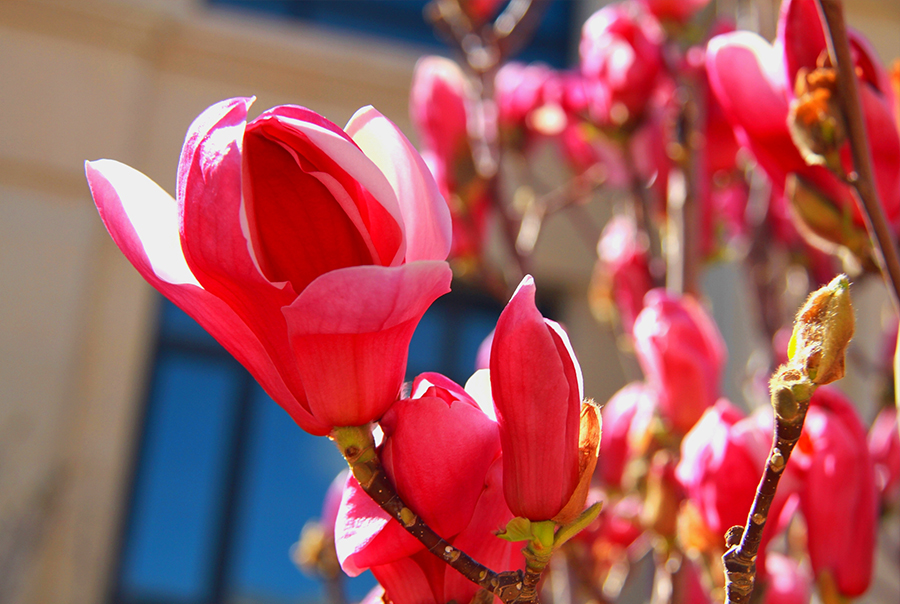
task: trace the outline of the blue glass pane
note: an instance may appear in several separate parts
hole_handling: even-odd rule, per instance
[[[410,344],[407,368],[407,379],[411,380],[420,373],[428,371],[439,371],[442,364],[447,318],[447,311],[437,303],[426,312],[415,331]]]
[[[234,594],[239,601],[277,602],[286,601],[321,601],[323,595],[319,581],[303,575],[289,559],[289,549],[299,536],[301,528],[308,519],[319,517],[324,496],[333,479],[346,465],[333,444],[327,438],[311,436],[300,429],[285,412],[256,385],[254,391],[251,423],[249,427],[243,478],[235,515],[233,553],[225,573],[229,580],[228,592]],[[351,584],[351,601],[360,599],[374,584],[374,579],[367,577]]]
[[[438,37],[424,18],[423,11],[429,0],[208,0],[211,4],[232,7],[266,13],[283,18],[298,19],[321,26],[354,31],[432,47],[446,53],[451,52],[445,42]],[[543,61],[557,67],[563,67],[568,63],[571,35],[575,29],[573,22],[575,3],[564,0],[557,0],[550,3],[532,41],[518,59],[526,61]]]
[[[162,598],[168,601],[200,601],[210,598],[221,503],[227,470],[226,464],[235,422],[240,378],[233,361],[206,360],[185,354],[160,354],[153,381],[144,438],[122,568],[121,591],[128,598]]]
[[[167,344],[210,347],[219,350],[219,345],[213,337],[194,320],[175,305],[168,301],[164,301],[160,309],[160,332],[163,339]]]
[[[475,363],[478,350],[486,337],[494,328],[499,317],[499,312],[494,313],[486,310],[471,310],[465,314],[465,320],[457,326],[459,339],[458,343],[459,349],[454,360],[454,373],[459,376],[460,383],[464,384],[467,379],[475,371]]]

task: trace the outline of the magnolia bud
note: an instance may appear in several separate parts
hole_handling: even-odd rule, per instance
[[[805,374],[814,384],[821,385],[830,383],[843,377],[845,370],[845,351],[854,332],[854,316],[849,293],[849,281],[846,275],[838,275],[827,285],[812,293],[797,315],[792,336],[788,348],[789,365]]]

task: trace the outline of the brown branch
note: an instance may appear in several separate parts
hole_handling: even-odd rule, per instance
[[[838,77],[838,98],[846,124],[854,167],[856,174],[851,180],[866,219],[867,228],[875,243],[875,256],[892,296],[895,308],[900,308],[900,260],[894,240],[884,214],[875,183],[871,157],[858,88],[857,78],[848,40],[841,0],[816,0],[827,35],[830,56]]]
[[[723,556],[726,572],[726,604],[748,604],[753,592],[756,572],[755,563],[770,508],[775,496],[779,480],[794,448],[800,437],[809,403],[809,399],[801,401],[795,398],[799,411],[797,416],[790,422],[776,416],[775,431],[772,446],[745,527],[732,527],[725,536],[729,549]],[[788,388],[772,394],[773,398],[777,396],[794,396]]]
[[[441,537],[402,501],[385,472],[376,453],[370,426],[335,428],[329,436],[335,443],[348,463],[354,476],[364,491],[409,533],[423,544],[428,551],[442,560],[472,582],[495,595],[507,604],[518,602],[534,602],[535,600],[523,599],[524,579],[522,571],[509,571],[498,573],[479,563]]]

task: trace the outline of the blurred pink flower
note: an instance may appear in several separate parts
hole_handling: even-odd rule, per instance
[[[627,333],[631,332],[635,319],[642,309],[645,295],[653,286],[649,265],[648,243],[646,235],[639,232],[633,218],[627,215],[617,215],[608,221],[602,232],[598,247],[598,257],[600,261],[598,268],[602,273],[603,281],[607,282],[621,322],[622,329]]]
[[[581,72],[585,79],[590,114],[599,125],[620,127],[640,121],[646,104],[658,82],[663,66],[662,52],[663,32],[655,18],[641,9],[638,4],[623,3],[609,4],[595,13],[584,23],[579,49]]]
[[[826,168],[819,166],[807,166],[793,142],[788,129],[788,111],[798,73],[803,68],[811,70],[816,67],[818,58],[826,49],[825,38],[814,0],[786,0],[782,5],[777,38],[774,47],[753,32],[739,31],[714,37],[708,44],[707,63],[711,85],[742,145],[750,149],[779,191],[783,190],[788,173],[796,173],[848,213],[856,224],[864,225],[861,213],[848,187]],[[894,98],[886,71],[865,39],[851,30],[850,35],[860,80],[860,93],[868,132],[879,134],[869,138],[878,189],[888,220],[895,226],[900,216],[900,136],[892,114]],[[849,151],[845,144],[842,154],[845,169],[850,170]]]
[[[255,376],[262,386],[306,431],[322,435],[336,426],[362,425],[380,417],[397,398],[404,377],[409,342],[418,321],[434,299],[448,291],[451,274],[445,259],[450,246],[450,222],[446,206],[423,160],[396,126],[370,107],[358,111],[345,131],[312,111],[296,106],[278,106],[245,123],[250,98],[224,100],[204,111],[190,127],[178,167],[177,202],[144,175],[111,159],[86,163],[86,173],[96,205],[113,239],[145,279],[200,323]]]
[[[812,593],[812,580],[806,567],[801,566],[798,561],[778,552],[770,552],[766,559],[765,573],[766,579],[763,602],[767,604],[809,604]]]
[[[616,488],[622,488],[623,475],[629,461],[639,453],[635,451],[635,445],[644,437],[639,432],[647,428],[656,407],[656,396],[654,390],[642,382],[632,382],[615,393],[602,409],[603,431],[601,442],[601,451],[598,461],[597,473],[603,484]]]
[[[411,119],[421,141],[423,158],[434,176],[451,212],[453,232],[452,255],[457,258],[480,258],[483,247],[490,202],[483,182],[477,174],[471,149],[469,132],[474,94],[466,77],[457,63],[449,59],[436,56],[426,56],[419,59],[415,67],[410,97],[410,109]]]
[[[676,474],[687,495],[712,533],[721,536],[721,547],[724,552],[724,533],[733,526],[745,524],[758,485],[764,469],[772,439],[771,410],[763,408],[761,412],[747,417],[726,399],[721,399],[708,410],[684,438],[681,445],[681,457]],[[781,518],[782,513],[799,488],[795,479],[789,477],[780,481],[776,497],[769,512],[759,551],[758,569],[765,568],[766,544],[784,528]]]
[[[709,4],[710,0],[638,0],[639,3],[645,6],[648,11],[661,21],[673,21],[679,23],[684,23]]]
[[[633,331],[635,350],[647,382],[657,392],[660,414],[674,429],[684,434],[693,426],[707,408],[714,404],[719,396],[719,385],[726,358],[725,344],[713,320],[691,296],[678,297],[660,289],[654,289],[646,295],[643,309],[635,320]]]
[[[868,436],[868,446],[875,468],[876,483],[881,497],[882,506],[888,507],[900,502],[900,433],[898,427],[897,410],[893,407],[885,407],[876,417],[870,429]]]
[[[868,450],[866,431],[852,403],[835,389],[820,387],[813,396],[800,439],[787,467],[802,480],[800,505],[808,527],[807,545],[815,577],[824,572],[831,573],[841,594],[852,597],[864,594],[871,580],[877,525],[878,506],[874,467]]]

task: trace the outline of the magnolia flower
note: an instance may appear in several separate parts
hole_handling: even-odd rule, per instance
[[[475,94],[458,64],[452,60],[436,56],[424,56],[416,62],[410,96],[410,116],[422,144],[422,154],[450,208],[453,221],[453,257],[469,258],[481,256],[490,204],[485,182],[477,172],[469,139],[471,104]]]
[[[189,128],[178,169],[175,200],[140,172],[110,159],[86,163],[86,173],[100,216],[118,246],[146,280],[196,320],[232,353],[303,429],[322,436],[336,426],[361,425],[381,417],[398,396],[406,368],[408,345],[417,323],[432,301],[449,290],[451,272],[445,260],[450,244],[449,212],[424,162],[398,128],[371,107],[358,111],[344,130],[308,109],[289,105],[270,109],[248,124],[245,119],[252,99],[238,98],[219,102],[202,113]]]
[[[871,580],[877,527],[878,499],[874,466],[868,450],[866,431],[852,403],[837,391],[822,386],[813,394],[800,440],[791,457],[788,469],[802,481],[800,506],[808,527],[807,545],[814,574],[817,578],[824,572],[831,573],[839,592],[845,596],[859,596],[867,590]]]
[[[587,484],[595,466],[599,439],[599,417],[591,405],[582,410],[583,382],[581,370],[566,334],[558,324],[543,317],[535,306],[535,287],[532,277],[525,276],[498,320],[491,349],[490,380],[503,451],[503,483],[507,503],[514,514],[535,521],[555,519],[561,514],[569,520],[582,511],[587,493]]]
[[[707,6],[710,0],[639,0],[639,3],[644,5],[648,11],[661,21],[672,21],[678,23],[683,23],[689,20],[695,14]]]
[[[725,344],[714,321],[696,301],[689,297],[677,297],[657,288],[646,295],[643,309],[636,319],[633,328],[635,352],[648,384],[657,391],[660,415],[679,432],[686,434],[706,409],[715,403],[719,395],[719,384],[726,357]]]
[[[758,485],[764,469],[772,438],[772,412],[764,407],[760,413],[745,417],[741,411],[725,399],[720,399],[714,406],[709,408],[681,442],[681,460],[676,470],[676,476],[684,488],[689,501],[698,512],[705,525],[716,538],[722,552],[725,548],[724,533],[733,526],[745,524]],[[767,543],[784,528],[781,518],[783,509],[794,510],[798,486],[795,479],[785,476],[779,485],[776,497],[769,511],[759,550],[758,569],[765,569],[765,552]]]
[[[707,63],[712,90],[718,98],[742,145],[750,149],[779,191],[784,191],[788,174],[795,173],[834,204],[840,212],[848,214],[857,225],[864,225],[861,211],[855,202],[850,188],[824,166],[809,166],[793,142],[788,126],[789,104],[795,99],[794,90],[798,78],[815,69],[826,50],[825,37],[814,0],[786,0],[782,5],[777,36],[774,47],[755,33],[740,31],[714,37],[708,44]],[[900,135],[892,114],[894,96],[886,71],[865,39],[851,30],[849,35],[856,58],[860,94],[867,131],[878,135],[869,137],[871,155],[873,159],[877,186],[888,220],[895,224],[900,218]],[[845,144],[839,150],[845,171],[851,168],[849,149]]]
[[[599,124],[617,126],[636,123],[642,115],[647,102],[656,86],[663,68],[662,46],[663,32],[655,18],[635,5],[620,3],[606,6],[595,13],[584,23],[579,48],[581,71],[586,80],[591,115]]]
[[[892,407],[885,407],[876,417],[870,429],[868,436],[868,445],[870,454],[875,465],[876,479],[877,484],[883,506],[888,507],[900,500],[900,434],[898,428],[897,410]]]

